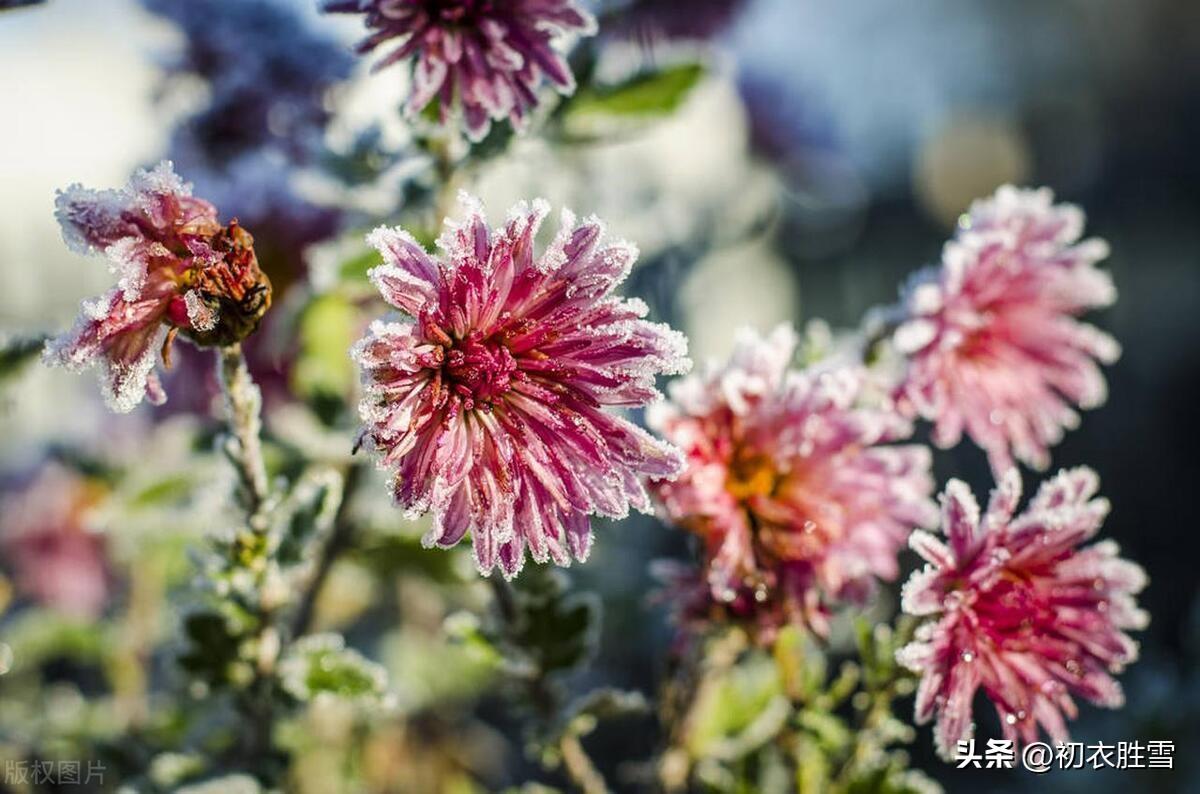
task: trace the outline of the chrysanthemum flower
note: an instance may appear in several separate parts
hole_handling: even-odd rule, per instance
[[[972,738],[972,702],[980,686],[997,709],[1004,737],[1026,743],[1037,740],[1039,727],[1057,743],[1069,740],[1065,720],[1077,714],[1072,694],[1105,707],[1120,707],[1124,697],[1113,676],[1136,657],[1137,647],[1124,630],[1143,628],[1149,619],[1132,598],[1147,582],[1141,567],[1119,557],[1117,545],[1109,540],[1081,549],[1076,547],[1096,534],[1110,507],[1106,499],[1095,497],[1099,479],[1090,468],[1065,470],[1043,484],[1022,515],[1013,516],[1022,491],[1019,473],[1011,468],[1001,478],[984,515],[964,482],[951,480],[942,496],[942,524],[946,543],[925,532],[914,533],[909,543],[929,564],[913,574],[903,589],[903,610],[911,615],[938,617],[919,627],[914,641],[897,652],[899,662],[922,676],[916,699],[916,720],[924,723],[937,714],[936,741],[940,754],[952,758],[958,741]]]
[[[57,464],[46,464],[26,487],[7,496],[0,504],[0,549],[15,578],[18,591],[37,602],[73,616],[92,618],[101,612],[107,600],[110,584],[103,536],[92,531],[88,524],[88,516],[99,500],[99,489],[78,475]]]
[[[1094,266],[1108,254],[1108,246],[1099,239],[1079,241],[1084,222],[1082,211],[1071,205],[1054,205],[1051,191],[1002,188],[990,199],[976,203],[962,220],[959,235],[946,245],[940,270],[920,275],[906,295],[907,318],[894,335],[896,346],[910,358],[909,370],[901,390],[901,401],[934,424],[934,442],[943,447],[955,446],[964,431],[987,453],[994,472],[1003,472],[1015,458],[1040,469],[1049,465],[1048,448],[1061,440],[1064,430],[1078,425],[1075,407],[1092,408],[1106,399],[1106,382],[1096,362],[1111,363],[1119,356],[1119,345],[1108,335],[1075,319],[1082,313],[1111,304],[1117,296],[1109,275]]]
[[[514,207],[505,226],[490,231],[479,203],[463,196],[468,216],[462,224],[448,224],[438,243],[442,255],[434,258],[401,229],[378,228],[368,240],[382,252],[385,263],[370,274],[386,300],[413,320],[375,323],[352,352],[362,371],[365,394],[360,410],[365,426],[362,437],[380,453],[380,464],[394,473],[394,499],[412,515],[433,511],[434,525],[423,540],[427,546],[453,547],[470,531],[479,568],[486,573],[498,565],[507,577],[520,572],[527,547],[534,559],[564,565],[587,558],[591,542],[590,514],[622,518],[630,508],[650,509],[641,477],[673,477],[683,464],[677,450],[603,408],[640,406],[658,398],[654,375],[678,373],[686,367],[686,341],[677,331],[645,321],[646,305],[610,295],[627,274],[638,253],[630,243],[602,241],[602,225],[592,217],[579,223],[565,211],[557,238],[541,256],[534,255],[534,238],[549,208],[542,200]]]
[[[101,385],[108,405],[120,413],[131,410],[145,398],[156,404],[166,400],[154,368],[159,349],[168,365],[171,342],[179,331],[201,346],[231,344],[252,332],[270,303],[270,283],[258,268],[251,236],[234,221],[224,227],[218,222],[216,209],[209,202],[193,197],[190,186],[180,180],[167,161],[150,170],[138,171],[123,190],[93,191],[75,185],[57,195],[57,214],[67,245],[81,253],[103,252],[119,279],[117,287],[97,299],[84,302],[82,315],[72,331],[46,344],[45,362],[78,370],[95,363],[102,367]]]
[[[592,35],[596,29],[595,19],[575,0],[325,0],[326,12],[363,13],[371,33],[358,47],[362,53],[394,40],[395,48],[375,66],[378,70],[399,62],[412,61],[413,86],[405,108],[413,116],[436,100],[444,117],[450,107],[460,106],[468,137],[477,142],[488,133],[492,120],[510,119],[518,129],[538,103],[537,93],[544,80],[566,95],[574,91],[575,81],[563,53],[563,41],[570,35]]]
[[[910,435],[910,424],[885,406],[861,405],[866,375],[860,368],[843,367],[802,372],[788,369],[798,340],[790,326],[781,326],[765,339],[749,331],[741,333],[729,362],[670,385],[671,402],[652,408],[649,424],[687,454],[686,472],[673,481],[652,484],[668,519],[704,539],[709,588],[716,603],[765,626],[801,619],[821,630],[825,606],[831,601],[864,597],[875,577],[894,578],[898,573],[897,554],[912,528],[935,524],[929,449],[916,445],[883,445]]]

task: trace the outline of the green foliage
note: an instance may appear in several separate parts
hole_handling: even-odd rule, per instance
[[[906,639],[912,627],[904,621],[897,631],[886,625],[871,626],[860,618],[856,626],[858,660],[843,660],[830,677],[828,651],[795,625],[782,630],[770,650],[739,648],[736,633],[711,640],[693,704],[685,719],[686,730],[680,739],[695,781],[714,793],[788,789],[835,794],[872,794],[938,791],[935,783],[907,767],[908,757],[899,747],[913,740],[915,732],[892,713],[896,698],[912,692],[912,680],[894,662],[894,652]]]
[[[530,665],[544,675],[569,672],[585,664],[594,653],[598,635],[600,604],[592,594],[569,593],[567,576],[560,570],[544,565],[528,566],[512,589],[515,612],[514,618],[506,623],[500,638],[510,651],[527,660]]]
[[[295,643],[280,667],[280,676],[284,689],[299,701],[306,702],[323,695],[333,696],[365,704],[375,704],[381,700],[387,688],[387,676],[382,666],[368,660],[356,651],[345,646],[344,638],[337,634],[322,634],[305,637]]]
[[[353,343],[359,324],[358,311],[351,301],[337,291],[314,297],[301,313],[298,325],[299,354],[292,375],[292,386],[302,398],[309,400],[332,398],[344,399],[350,393],[356,378],[353,364],[347,352]]]
[[[568,121],[592,116],[660,117],[669,115],[679,108],[706,73],[705,67],[698,63],[686,63],[656,71],[640,73],[618,84],[609,86],[593,85],[579,91],[566,111]]]
[[[25,366],[39,356],[45,344],[46,336],[22,337],[11,337],[0,335],[0,383],[18,375]]]

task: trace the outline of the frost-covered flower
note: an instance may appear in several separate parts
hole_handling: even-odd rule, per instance
[[[103,609],[109,594],[110,584],[103,536],[91,530],[88,524],[89,515],[100,499],[100,488],[60,465],[51,463],[41,468],[28,485],[0,500],[0,544],[6,564],[11,567],[18,590],[35,601],[70,615],[88,618],[97,616]]]
[[[181,181],[167,161],[150,170],[137,171],[124,189],[96,191],[74,185],[57,195],[57,214],[67,244],[79,253],[103,252],[119,280],[116,287],[97,299],[84,302],[82,315],[72,331],[47,343],[44,361],[76,370],[98,363],[102,369],[101,384],[108,406],[119,412],[130,411],[146,397],[155,404],[166,400],[154,368],[158,350],[169,365],[170,343],[179,331],[201,346],[230,344],[252,332],[270,304],[271,286],[258,267],[251,236],[234,221],[222,227],[212,204],[192,196],[190,185]]]
[[[785,324],[765,338],[743,330],[728,362],[670,385],[671,402],[651,407],[649,424],[686,452],[688,468],[678,479],[651,485],[669,520],[699,535],[705,542],[709,589],[715,601],[766,626],[801,619],[822,630],[828,602],[845,599],[860,600],[877,577],[892,579],[898,574],[897,554],[914,526],[932,526],[936,520],[928,447],[884,444],[910,435],[910,424],[884,404],[872,408],[863,404],[866,375],[860,367],[789,370],[797,342],[795,331]]]
[[[412,61],[413,84],[405,109],[412,116],[436,100],[444,117],[452,106],[460,107],[468,137],[475,142],[487,135],[493,120],[509,119],[519,129],[539,102],[537,93],[545,80],[565,95],[574,91],[575,81],[563,53],[565,40],[572,35],[592,35],[596,29],[595,19],[577,0],[325,0],[325,11],[364,14],[371,33],[357,48],[363,53],[389,42],[396,46],[376,66],[377,70],[399,62]]]
[[[1107,244],[1098,239],[1081,240],[1084,214],[1072,205],[1055,205],[1050,190],[1021,190],[1002,186],[992,198],[974,203],[955,239],[946,245],[940,269],[920,275],[906,292],[907,319],[894,334],[895,345],[910,358],[908,371],[901,389],[901,402],[934,423],[934,442],[943,447],[955,446],[964,431],[988,454],[994,473],[1003,472],[1015,458],[1040,469],[1049,465],[1049,448],[1079,422],[1074,406],[1091,409],[1106,399],[1106,384],[1097,362],[1112,363],[1119,355],[1119,346],[1110,336],[1076,318],[1087,311],[1111,304],[1117,295],[1109,275],[1094,266],[1109,253]]]
[[[958,741],[972,738],[972,701],[980,686],[997,709],[1004,737],[1026,743],[1035,741],[1041,728],[1055,743],[1069,740],[1065,720],[1077,714],[1072,694],[1107,708],[1121,706],[1122,690],[1112,676],[1136,658],[1137,647],[1124,630],[1143,628],[1149,619],[1132,598],[1147,582],[1141,567],[1118,556],[1118,547],[1111,540],[1076,548],[1095,535],[1110,509],[1106,499],[1094,498],[1099,485],[1096,473],[1086,468],[1065,470],[1043,484],[1023,513],[1013,517],[1022,492],[1019,473],[1011,468],[1002,475],[983,516],[966,484],[952,479],[941,496],[944,542],[925,532],[914,533],[909,543],[929,564],[915,572],[903,588],[902,609],[912,615],[937,617],[919,627],[914,641],[897,652],[899,662],[922,676],[916,699],[916,720],[924,723],[937,714],[936,741],[940,754],[951,757]]]
[[[401,229],[378,228],[369,238],[385,259],[370,275],[388,303],[410,316],[412,321],[377,321],[352,352],[363,373],[363,439],[380,453],[380,465],[392,471],[395,500],[412,515],[433,511],[434,523],[423,543],[451,548],[471,531],[477,564],[484,573],[499,565],[505,576],[514,576],[523,565],[526,546],[534,559],[564,565],[587,558],[591,542],[589,514],[623,517],[630,508],[650,509],[641,477],[673,477],[683,464],[677,451],[604,407],[637,407],[657,398],[654,375],[678,373],[686,367],[686,341],[679,332],[645,321],[645,303],[613,297],[612,290],[627,276],[638,251],[625,242],[603,242],[601,223],[592,217],[581,222],[565,211],[557,238],[541,256],[534,256],[534,238],[549,209],[544,201],[517,205],[503,227],[490,231],[479,203],[463,195],[468,217],[460,224],[449,223],[439,239],[440,256],[433,257]]]

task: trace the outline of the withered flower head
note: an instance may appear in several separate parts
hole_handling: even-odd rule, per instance
[[[101,297],[84,302],[81,316],[73,330],[47,343],[45,362],[77,371],[96,362],[102,366],[102,388],[109,406],[120,413],[130,411],[145,397],[157,405],[166,399],[154,370],[156,350],[169,368],[171,343],[180,332],[200,347],[226,346],[240,341],[255,330],[271,301],[271,284],[258,265],[251,235],[234,220],[224,226],[219,223],[215,206],[191,195],[191,185],[181,181],[167,161],[150,170],[138,171],[123,190],[94,191],[76,185],[58,193],[57,213],[67,244],[80,253],[103,252],[119,279],[117,286]]]

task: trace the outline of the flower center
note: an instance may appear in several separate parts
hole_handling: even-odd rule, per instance
[[[458,340],[449,339],[449,344],[443,344],[442,378],[451,393],[460,397],[464,410],[491,410],[495,402],[511,389],[513,379],[518,376],[518,366],[516,360],[506,346],[493,339],[483,339],[479,332],[471,332],[465,338]]]
[[[765,455],[739,456],[735,457],[730,466],[727,484],[727,489],[731,495],[740,502],[745,502],[755,496],[768,496],[773,493],[780,478],[770,458]]]

